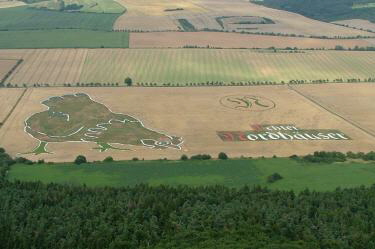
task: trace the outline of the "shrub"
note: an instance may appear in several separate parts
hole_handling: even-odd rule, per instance
[[[125,78],[124,82],[127,86],[131,86],[132,84],[132,79],[130,77],[126,77],[128,78]]]
[[[132,161],[138,161],[140,160],[136,157],[132,158]]]
[[[180,160],[184,161],[188,160],[188,156],[184,154],[184,155],[181,156]]]
[[[278,173],[273,173],[273,174],[267,177],[267,182],[269,183],[273,183],[279,180],[283,179],[283,177]]]
[[[87,160],[85,156],[81,155],[77,156],[77,157],[74,162],[75,164],[79,165],[85,163],[87,163]]]
[[[32,161],[23,157],[19,157],[15,159],[15,162],[17,163],[31,165],[34,163]]]
[[[104,162],[108,162],[106,163],[110,162],[113,162],[114,161],[113,157],[109,156],[107,157],[102,161]]]
[[[189,159],[194,160],[210,160],[211,158],[211,156],[207,154],[197,154],[199,155],[195,155],[191,156],[191,158]]]
[[[0,147],[0,153],[5,153],[5,149]]]
[[[223,152],[220,152],[218,155],[218,159],[225,160],[229,159],[228,158],[227,154]]]

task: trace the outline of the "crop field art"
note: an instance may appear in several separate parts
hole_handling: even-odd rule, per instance
[[[292,80],[303,80],[308,83],[317,80],[326,80],[333,81],[337,79],[366,79],[375,77],[375,52],[323,51],[301,51],[297,53],[292,53],[285,51],[262,50],[258,51],[243,49],[110,49],[62,49],[46,50],[40,49],[38,50],[1,50],[0,54],[18,53],[24,60],[15,73],[8,78],[6,83],[14,84],[61,86],[68,83],[75,87],[79,83],[113,83],[123,84],[125,77],[131,77],[136,85],[159,85],[190,86],[194,84],[210,82],[220,82],[229,86],[232,82],[240,83],[258,84],[265,81],[279,83],[287,83]]]
[[[0,130],[0,147],[5,147],[13,155],[22,155],[32,159],[45,159],[49,161],[71,161],[79,154],[84,154],[92,160],[101,160],[109,155],[119,159],[130,159],[134,157],[149,159],[168,158],[177,160],[182,154],[193,155],[203,153],[215,155],[223,151],[232,157],[247,156],[289,156],[293,154],[306,154],[317,150],[368,151],[375,147],[375,139],[371,134],[323,108],[297,92],[285,86],[255,86],[251,87],[234,87],[166,88],[50,88],[28,89],[8,119]],[[314,85],[319,89],[320,85]]]

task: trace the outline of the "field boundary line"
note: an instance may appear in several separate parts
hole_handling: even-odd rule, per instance
[[[18,98],[16,102],[8,113],[5,117],[1,123],[0,121],[0,129],[4,126],[7,121],[14,111],[26,93],[28,89],[29,88],[25,88],[21,95]]]
[[[288,84],[288,88],[293,91],[300,95],[316,105],[322,108],[326,111],[336,116],[353,126],[359,129],[363,132],[372,137],[375,138],[375,134],[365,129],[353,121],[352,121],[333,111],[321,104],[317,101],[313,99],[313,98],[306,95],[301,92]]]
[[[14,72],[24,60],[22,59],[14,59],[17,61],[15,65],[10,69],[0,81],[0,85],[6,84],[5,83],[7,80]]]

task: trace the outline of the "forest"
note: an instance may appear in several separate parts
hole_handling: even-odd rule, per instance
[[[375,2],[372,0],[302,0],[264,0],[262,1],[254,1],[254,3],[263,5],[269,7],[288,11],[298,13],[305,16],[310,18],[329,22],[334,21],[352,19],[363,19],[375,22],[375,8],[371,7],[365,8],[354,8],[359,5],[365,6],[365,4]]]
[[[258,187],[229,188],[222,186],[198,187],[178,186],[174,187],[166,186],[153,187],[145,185],[118,188],[106,187],[89,188],[84,185],[78,186],[36,182],[8,181],[6,176],[10,166],[14,162],[1,148],[0,153],[0,248],[36,248],[40,249],[49,248],[88,248],[92,249],[115,248],[190,248],[200,248],[233,249],[237,248],[282,249],[334,249],[362,249],[375,248],[375,186],[367,188],[338,189],[330,192],[316,192],[307,190],[297,193],[290,191],[279,191]]]

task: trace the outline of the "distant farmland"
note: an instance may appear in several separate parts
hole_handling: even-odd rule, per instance
[[[353,79],[363,79],[375,76],[375,52],[317,51],[308,51],[296,53],[282,52],[274,52],[267,50],[260,51],[241,49],[108,49],[57,49],[55,50],[2,50],[0,55],[8,56],[12,54],[13,58],[24,58],[23,62],[14,74],[9,77],[6,83],[17,84],[27,84],[31,86],[35,84],[63,85],[65,82],[74,85],[78,83],[116,83],[123,84],[125,77],[131,77],[135,83],[151,83],[161,85],[169,83],[183,85],[192,83],[221,82],[228,85],[232,82],[239,82],[260,84],[265,81],[278,83],[283,81],[287,83],[291,80],[334,80],[340,78],[344,80]]]
[[[31,9],[23,6],[21,7],[16,7],[12,8],[0,9],[0,30],[4,31],[13,30],[36,30],[59,29],[79,29],[100,30],[111,31],[114,22],[120,14],[111,14],[89,13],[80,13],[39,10]]]

